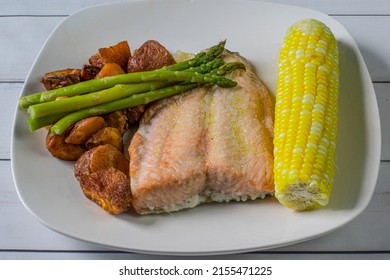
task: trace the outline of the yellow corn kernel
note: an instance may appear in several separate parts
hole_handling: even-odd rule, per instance
[[[275,195],[282,205],[301,211],[314,209],[328,204],[333,182],[335,149],[337,129],[337,118],[339,83],[338,52],[336,39],[329,28],[320,21],[313,19],[305,19],[294,24],[288,29],[279,57],[275,112],[274,154],[275,160],[274,170],[275,182]]]

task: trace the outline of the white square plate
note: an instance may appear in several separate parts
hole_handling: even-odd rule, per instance
[[[15,117],[12,144],[12,168],[17,191],[24,204],[37,219],[51,229],[74,238],[122,250],[145,253],[179,255],[199,255],[233,253],[267,249],[299,242],[326,234],[350,221],[363,211],[371,199],[376,183],[380,160],[381,142],[379,115],[374,90],[365,64],[355,42],[343,26],[323,13],[303,8],[247,1],[180,1],[171,0],[167,1],[137,1],[97,6],[85,9],[68,17],[55,29],[46,42],[31,69],[21,95],[43,90],[39,80],[45,72],[70,67],[80,67],[98,48],[113,45],[122,40],[127,40],[133,50],[149,39],[158,40],[172,52],[178,50],[197,52],[227,38],[227,49],[239,52],[251,61],[260,77],[271,92],[275,92],[277,71],[278,53],[286,31],[291,24],[303,18],[315,18],[329,25],[338,40],[340,56],[340,72],[339,129],[336,160],[337,168],[332,196],[329,205],[325,208],[310,212],[299,213],[285,208],[273,198],[243,203],[209,204],[172,214],[140,216],[131,213],[114,216],[108,214],[84,196],[73,174],[73,164],[52,158],[45,148],[44,141],[46,132],[42,130],[33,133],[29,131],[26,112],[18,109]]]

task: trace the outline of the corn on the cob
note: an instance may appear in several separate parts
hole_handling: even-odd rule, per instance
[[[275,163],[274,167],[275,185],[275,196],[285,206],[298,210],[311,210],[328,204],[333,182],[335,149],[337,129],[337,115],[339,83],[338,56],[337,42],[331,31],[325,24],[314,19],[306,19],[293,24],[288,30],[280,53],[276,94],[274,149]]]

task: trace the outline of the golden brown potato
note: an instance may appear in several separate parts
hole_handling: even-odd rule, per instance
[[[158,42],[153,40],[149,40],[143,44],[140,48],[133,52],[133,56],[129,59],[127,67],[127,72],[134,72],[147,71],[156,69],[160,68],[164,66],[170,65],[176,63],[173,57],[167,50],[167,49]]]
[[[115,63],[119,65],[123,70],[127,70],[127,63],[131,55],[129,46],[127,41],[121,41],[115,45],[105,48],[100,48],[98,53],[90,57],[89,61],[91,65],[101,68],[107,63]]]
[[[106,126],[111,127],[117,128],[121,135],[123,135],[126,131],[128,128],[128,121],[126,113],[126,110],[119,110],[105,115],[103,116],[104,120],[105,118]]]
[[[105,121],[103,117],[97,116],[93,116],[95,117],[89,117],[81,120],[76,123],[71,130],[69,134],[65,139],[65,142],[71,144],[85,144],[90,137],[99,130],[105,127]]]
[[[113,167],[121,171],[127,175],[129,171],[129,162],[124,155],[111,145],[107,144],[98,146],[87,151],[78,159],[75,165],[74,171],[75,176],[79,182],[82,176],[89,175],[98,170],[103,169],[107,169]]]
[[[53,156],[60,159],[70,161],[75,161],[80,158],[80,157],[86,150],[85,146],[83,145],[78,145],[70,144],[65,142],[66,134],[67,133],[64,133],[60,135],[54,134],[49,131],[46,138],[46,147],[47,149],[51,154]]]
[[[102,145],[109,144],[115,148],[119,151],[122,152],[123,148],[123,141],[122,136],[118,130],[119,129],[117,129],[113,127],[105,127],[101,129],[100,129],[89,138],[85,145],[86,145],[87,149],[91,149],[97,146]]]
[[[66,86],[73,84],[78,83],[81,81],[81,69],[73,69],[67,68],[69,69],[65,69],[46,73],[41,79],[41,81],[43,84],[46,90],[49,90],[58,88]]]
[[[102,78],[104,77],[117,75],[121,74],[125,74],[125,72],[118,64],[114,63],[106,63],[100,71],[95,77],[96,78]]]
[[[89,175],[81,176],[80,185],[85,195],[100,206],[110,214],[119,214],[127,211],[131,204],[131,191],[128,177],[121,171],[112,167],[111,168],[98,170]]]

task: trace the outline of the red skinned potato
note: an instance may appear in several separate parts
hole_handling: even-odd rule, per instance
[[[171,65],[175,63],[175,61],[173,57],[168,51],[165,47],[158,42],[154,40],[149,40],[144,43],[139,49],[135,50],[133,54],[130,58],[128,62],[127,68],[127,72],[133,72],[148,71],[158,69],[164,66]]]

